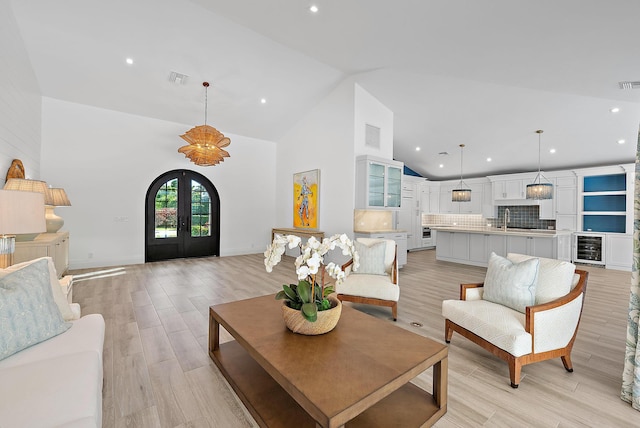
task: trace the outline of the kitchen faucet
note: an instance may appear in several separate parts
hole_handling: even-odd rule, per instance
[[[509,208],[505,208],[504,215],[504,231],[508,230],[507,229],[507,223],[510,223],[510,212]]]

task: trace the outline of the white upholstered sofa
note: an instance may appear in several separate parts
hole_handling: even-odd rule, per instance
[[[102,427],[102,415],[103,348],[105,328],[104,318],[97,313],[80,317],[78,304],[60,308],[56,304],[62,305],[61,294],[54,300],[66,329],[61,333],[45,339],[0,359],[0,428],[73,427]],[[26,313],[26,318],[37,318],[39,314],[29,309],[16,309],[14,294],[19,293],[7,280],[12,272],[17,272],[30,262],[0,270],[0,352],[11,353],[6,347],[12,343],[10,329],[20,330],[23,325],[16,325],[14,320],[21,324],[22,316],[15,316],[16,311]],[[46,276],[52,290],[61,285],[54,273],[53,278]],[[62,286],[68,286],[68,279],[62,281]],[[62,317],[63,312],[68,316]],[[33,335],[28,331],[27,336]]]
[[[445,340],[449,344],[455,331],[508,363],[512,388],[517,388],[520,382],[521,370],[523,365],[554,358],[561,358],[566,371],[573,372],[570,354],[576,337],[582,311],[588,275],[585,271],[575,269],[575,265],[565,261],[533,257],[509,253],[506,260],[492,254],[484,283],[474,284],[460,284],[460,300],[444,300],[442,306],[442,314],[445,319]],[[518,283],[524,293],[532,292],[528,303],[517,305],[496,294],[495,282],[506,278]],[[516,285],[506,281],[507,289]],[[488,286],[492,286],[492,295],[488,296]]]

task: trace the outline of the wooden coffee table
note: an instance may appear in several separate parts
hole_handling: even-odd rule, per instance
[[[332,332],[318,336],[306,336],[292,333],[285,327],[281,313],[280,302],[270,295],[230,303],[212,306],[210,310],[209,354],[258,423],[263,427],[360,427],[407,427],[430,426],[447,412],[447,346],[403,329],[343,305],[341,320]],[[409,382],[414,378],[433,366],[432,394]],[[223,327],[237,340],[219,344],[219,325]]]

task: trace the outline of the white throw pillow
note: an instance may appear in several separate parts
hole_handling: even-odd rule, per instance
[[[52,290],[54,300],[64,320],[67,321],[74,320],[75,316],[69,305],[66,297],[62,291],[60,284],[57,278],[57,273],[55,269],[55,266],[51,257],[44,257],[12,265],[4,269],[0,269],[0,278],[12,272],[14,272],[41,260],[46,259],[48,262],[49,278]]]
[[[564,296],[570,292],[572,287],[573,278],[576,266],[569,262],[555,259],[539,258],[540,262],[536,291],[536,304],[546,303]],[[510,253],[506,257],[514,263],[519,263],[532,258],[532,256]]]
[[[527,306],[531,306],[535,304],[536,279],[538,274],[539,260],[534,258],[518,263],[514,263],[503,257],[499,256],[492,252],[490,256],[484,286],[483,299],[489,301],[503,305],[524,313]]]
[[[385,262],[386,242],[382,240],[371,245],[366,245],[356,240],[354,244],[355,249],[359,256],[359,268],[353,270],[353,274],[365,274],[386,275],[385,267],[384,260]]]

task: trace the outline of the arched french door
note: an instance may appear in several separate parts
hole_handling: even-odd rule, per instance
[[[146,262],[188,257],[219,256],[220,204],[217,190],[207,178],[196,172],[188,170],[174,170],[165,173],[154,180],[147,192],[145,206],[146,219],[145,226],[145,258]]]

